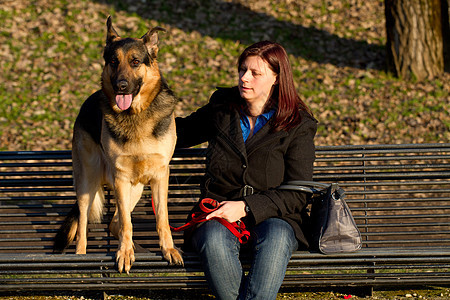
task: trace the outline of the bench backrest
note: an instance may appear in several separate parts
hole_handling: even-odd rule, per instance
[[[346,200],[352,211],[363,237],[363,247],[415,247],[450,246],[450,144],[413,144],[409,145],[382,145],[317,147],[314,180],[321,182],[338,182],[346,191]],[[64,217],[75,202],[72,177],[70,151],[23,151],[19,152],[0,152],[0,252],[51,252],[52,240]],[[184,223],[188,212],[199,197],[199,184],[204,172],[205,149],[179,149],[172,158],[169,198],[169,213],[171,226],[179,226]],[[147,187],[142,199],[133,213],[134,240],[151,250],[158,250],[158,240],[151,203],[151,192]],[[90,225],[88,252],[108,252],[116,249],[117,241],[109,235],[107,228],[114,210],[113,192],[106,190],[107,208],[103,223]],[[174,233],[175,244],[182,245],[182,233]],[[74,245],[67,252],[74,252]]]

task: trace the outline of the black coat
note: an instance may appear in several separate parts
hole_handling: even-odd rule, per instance
[[[270,121],[254,135],[244,143],[240,126],[240,115],[237,108],[241,100],[237,87],[232,88],[218,89],[211,97],[209,103],[187,117],[176,119],[177,134],[178,138],[177,147],[190,147],[208,141],[206,174],[202,189],[202,198],[209,197],[219,201],[230,200],[244,200],[250,208],[251,214],[245,220],[247,227],[257,224],[271,217],[276,217],[286,220],[294,229],[297,239],[306,246],[307,242],[301,229],[302,217],[301,213],[306,204],[306,196],[298,192],[275,189],[282,183],[291,180],[312,180],[315,153],[314,138],[317,127],[317,121],[301,110],[301,123],[288,131],[270,132]],[[254,195],[243,196],[243,188],[246,184],[254,188]]]

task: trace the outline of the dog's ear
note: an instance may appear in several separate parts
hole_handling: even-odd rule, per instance
[[[141,38],[147,48],[148,51],[151,57],[154,58],[157,56],[158,50],[157,43],[158,45],[158,31],[166,32],[167,31],[163,28],[159,27],[155,27],[150,30],[143,36]]]
[[[116,39],[120,37],[112,25],[112,20],[110,15],[107,20],[107,33],[106,44],[110,44],[111,43]]]

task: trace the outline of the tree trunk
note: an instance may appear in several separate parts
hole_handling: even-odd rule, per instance
[[[446,72],[450,72],[450,0],[441,0],[442,25],[443,42],[444,48],[444,67]]]
[[[441,19],[441,0],[385,0],[386,27],[387,37],[387,56],[388,70],[394,73],[395,75],[404,79],[415,79],[420,80],[433,78],[444,71],[442,28]]]

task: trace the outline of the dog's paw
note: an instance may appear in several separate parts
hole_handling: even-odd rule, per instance
[[[119,249],[116,255],[116,262],[117,264],[118,270],[121,274],[124,270],[128,275],[131,268],[131,265],[134,263],[135,259],[133,247],[128,249]]]
[[[162,250],[164,258],[172,265],[184,265],[183,259],[179,251],[173,248],[167,248],[169,249],[164,249]]]

